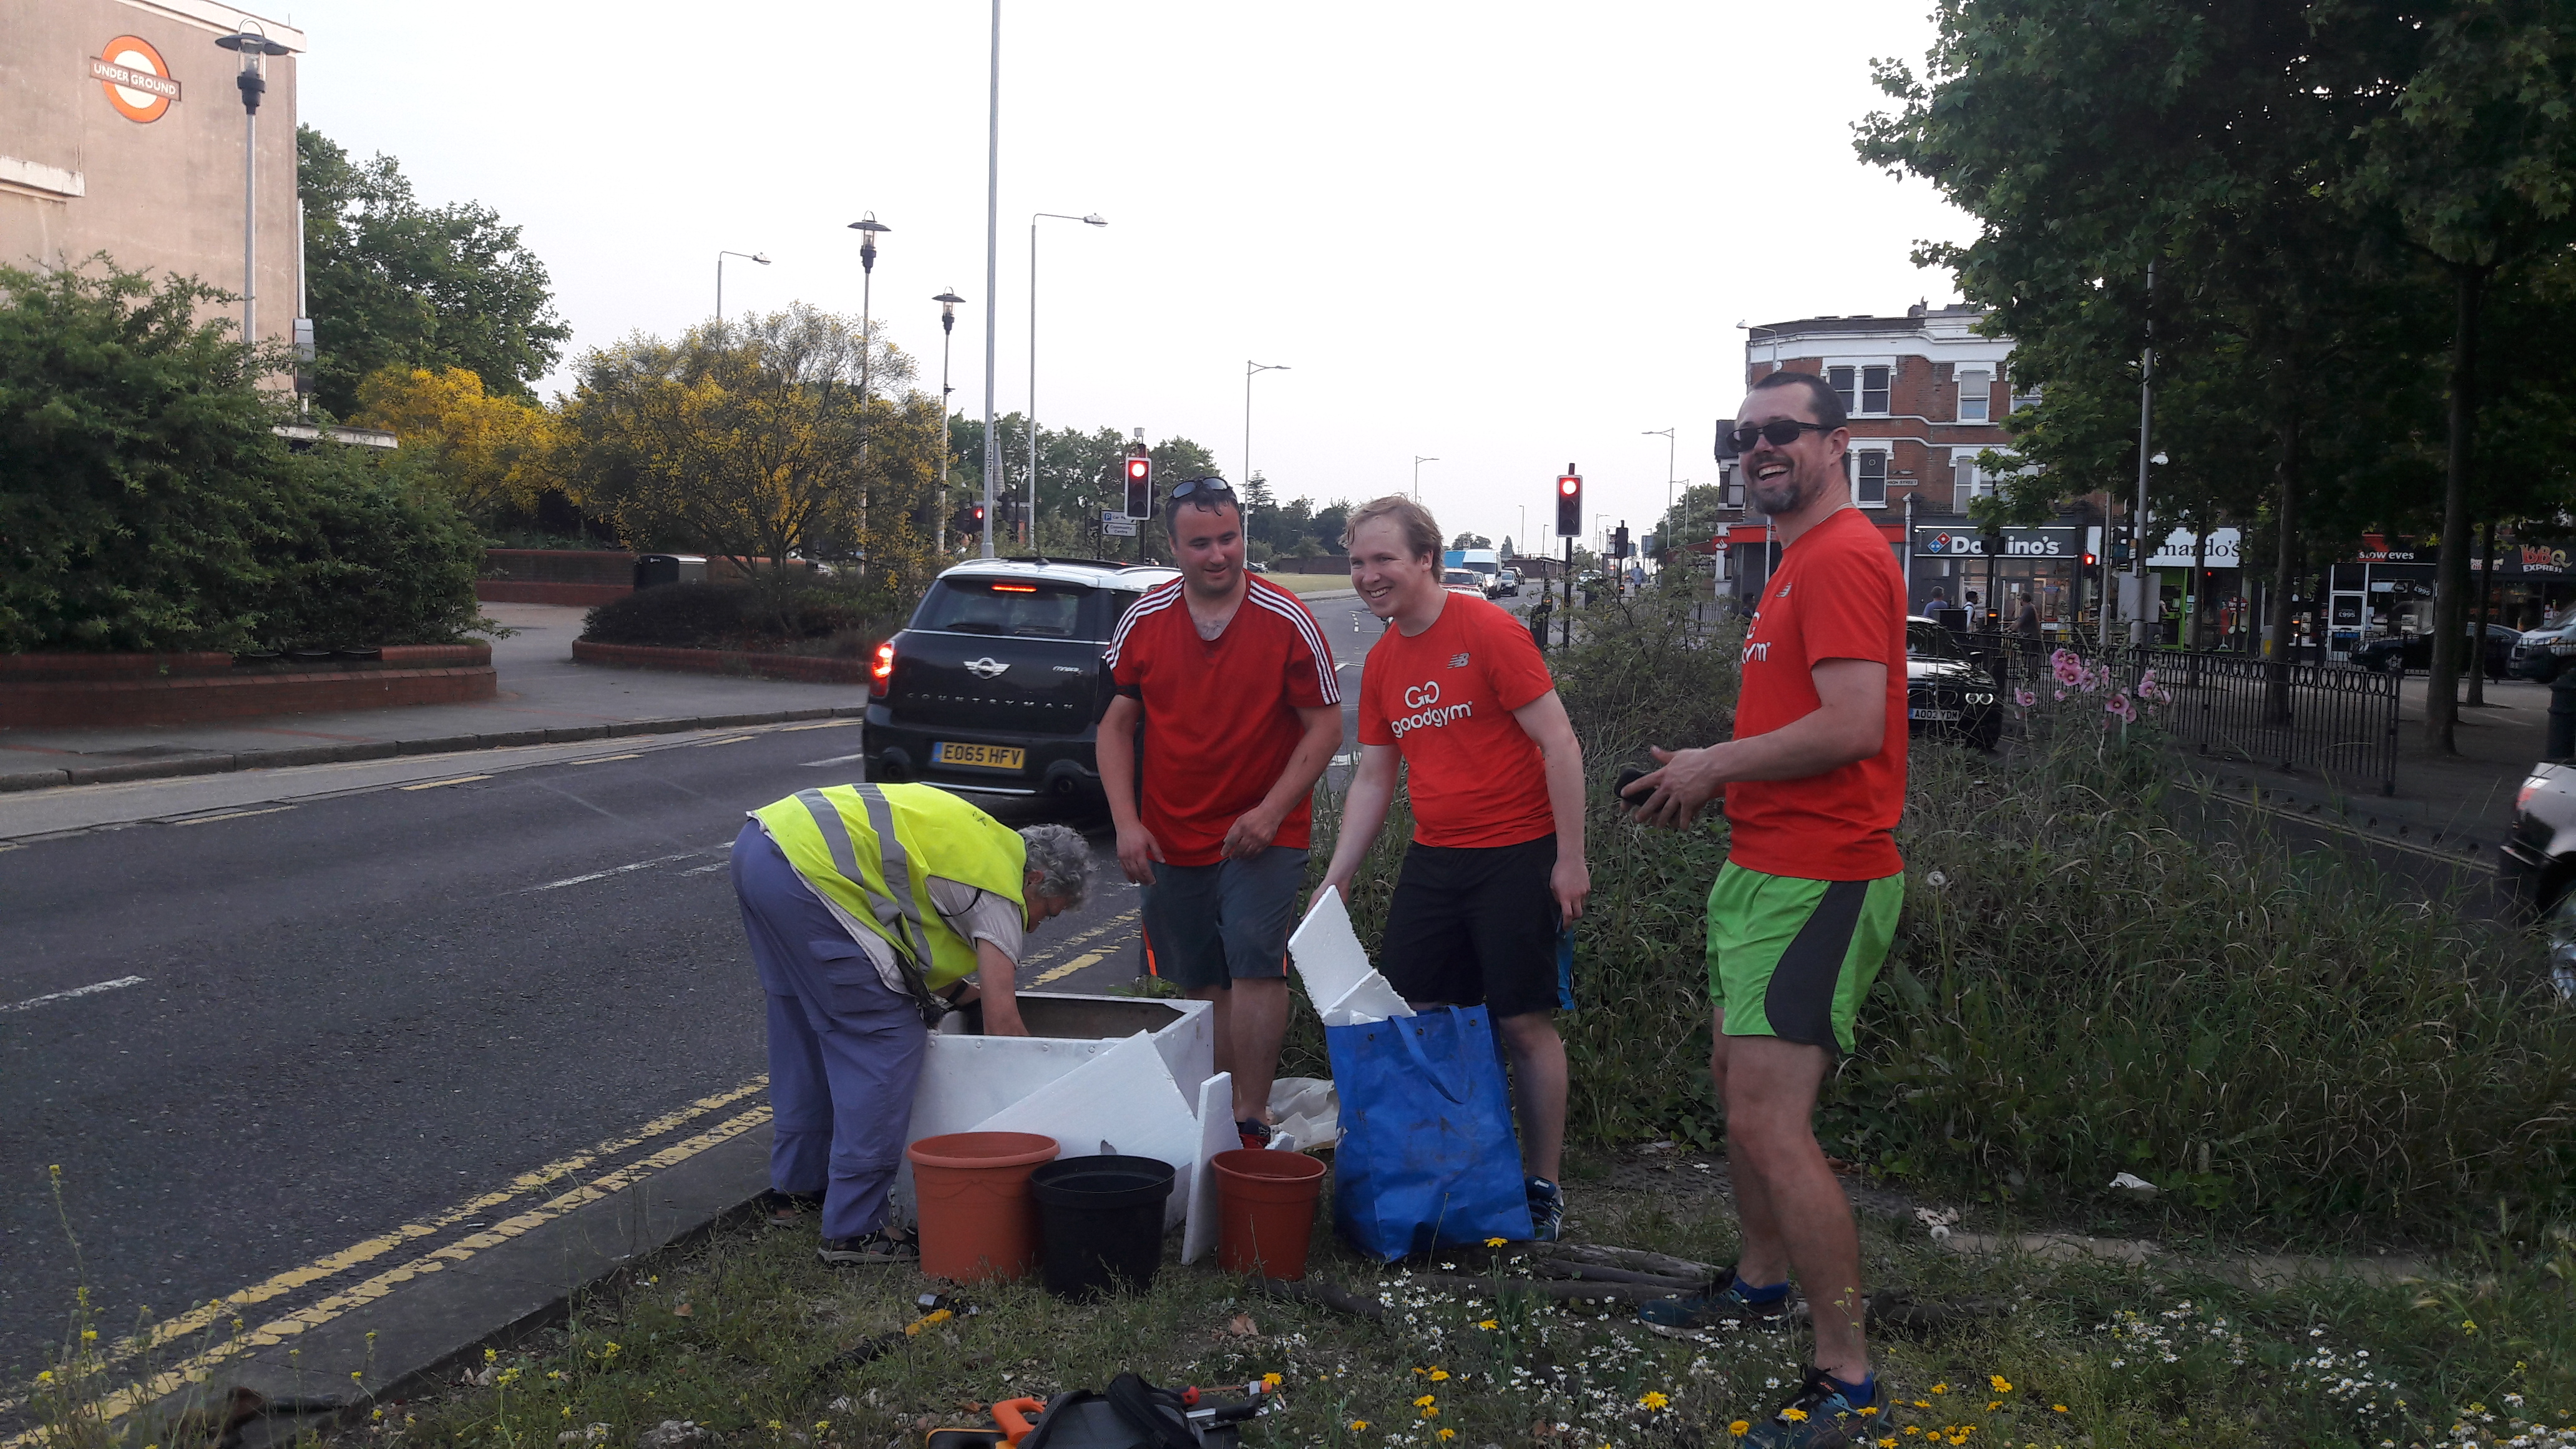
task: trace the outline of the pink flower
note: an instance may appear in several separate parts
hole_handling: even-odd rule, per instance
[[[2037,700],[2036,694],[2029,689],[2017,687],[2014,694],[2014,702],[2018,707],[2026,709],[2034,706]]]
[[[2137,710],[2129,695],[2124,692],[2115,692],[2107,702],[2105,708],[2107,713],[2120,719],[2125,723],[2134,723],[2137,717]]]
[[[2054,699],[2061,702],[2067,698],[2066,690],[2061,689],[2052,690]]]
[[[2078,683],[2085,692],[2092,693],[2110,683],[2110,668],[2106,665],[2101,667],[2098,673],[2089,666],[2079,666],[2079,676]]]
[[[2061,646],[2051,653],[2050,662],[2052,672],[2059,685],[2077,686],[2085,676],[2086,667],[2081,659],[2070,650]]]

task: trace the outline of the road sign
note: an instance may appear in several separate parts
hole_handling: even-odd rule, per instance
[[[1138,535],[1138,520],[1122,516],[1104,518],[1102,526],[1105,535],[1115,537],[1133,537]]]

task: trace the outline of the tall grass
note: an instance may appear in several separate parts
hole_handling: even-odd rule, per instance
[[[2533,942],[2440,901],[2390,889],[2365,863],[2282,840],[2191,789],[2145,725],[2122,732],[2086,700],[1997,755],[1917,742],[1899,844],[1908,858],[1908,899],[1898,941],[1862,1016],[1859,1050],[1831,1083],[1820,1126],[1830,1150],[1927,1189],[2054,1208],[2136,1212],[2137,1198],[2107,1188],[2124,1171],[2158,1187],[2151,1210],[2185,1231],[2224,1228],[2292,1239],[2441,1235],[2497,1217],[2576,1219],[2576,1014],[2551,1003]],[[1609,778],[1647,744],[1704,744],[1729,732],[1737,662],[1731,628],[1693,623],[1682,602],[1652,596],[1586,610],[1574,646],[1549,661],[1587,748],[1595,795],[1587,834],[1595,895],[1577,934],[1577,1012],[1563,1019],[1572,1073],[1573,1138],[1607,1146],[1667,1135],[1707,1144],[1723,1132],[1708,1086],[1704,898],[1727,849],[1721,819],[1676,832],[1635,827],[1610,804]],[[1401,808],[1364,869],[1354,919],[1371,943],[1407,832]],[[1304,1012],[1291,1055],[1297,1069],[1322,1074],[1321,1035]],[[1338,821],[1319,810],[1319,848]]]

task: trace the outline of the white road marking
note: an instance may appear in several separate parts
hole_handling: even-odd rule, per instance
[[[692,868],[678,873],[683,876],[688,876],[713,872],[726,869],[729,862],[719,862]]]
[[[258,809],[243,809],[168,822],[175,826],[191,826],[217,821],[280,813],[297,808],[292,805],[281,805]]]
[[[146,977],[130,976],[40,996],[7,1005],[0,1005],[0,1013],[23,1011],[52,1002],[88,996],[145,983]]]
[[[580,875],[526,888],[519,893],[535,893],[585,883],[680,860],[693,858],[705,852],[692,851],[674,854]]]
[[[802,768],[813,768],[838,764],[865,759],[865,754],[862,752],[843,755],[815,761],[803,762],[797,767]]]
[[[490,774],[478,774],[400,786],[395,788],[405,791],[414,791],[485,780],[492,778]]]

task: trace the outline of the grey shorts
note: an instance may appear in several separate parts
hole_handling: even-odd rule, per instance
[[[1233,979],[1284,977],[1286,941],[1294,923],[1309,851],[1273,846],[1252,857],[1193,867],[1154,864],[1155,883],[1142,889],[1142,919],[1159,975],[1184,990],[1229,986]]]

